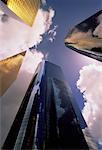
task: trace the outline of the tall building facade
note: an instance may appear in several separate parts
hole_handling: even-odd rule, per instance
[[[14,16],[16,15],[22,20],[27,24],[30,26],[32,26],[38,10],[40,6],[41,1],[39,0],[1,0],[0,5],[1,9],[8,15],[13,16],[16,18],[18,18]],[[14,13],[15,15],[11,14]],[[9,7],[9,11],[8,9]]]
[[[31,82],[24,98],[19,109],[6,139],[3,146],[2,145],[2,149],[36,149],[89,149],[84,137],[80,123],[80,120],[75,112],[74,108],[71,101],[72,97],[70,89],[66,86],[63,74],[61,68],[58,66],[46,61],[46,62],[42,61],[44,62],[40,63],[37,69]],[[87,126],[86,125],[84,120],[82,116],[83,124],[83,126]]]
[[[102,14],[102,10],[99,11],[90,17],[86,19],[82,22],[73,27],[67,35],[65,39],[65,45],[69,48],[81,54],[97,60],[102,62],[102,33],[101,35],[102,31],[101,20],[102,20],[101,18]]]
[[[17,54],[13,56],[7,58],[0,61],[0,96],[2,96],[7,90],[10,86],[16,79],[21,66],[25,55],[26,54],[25,50],[24,52]]]

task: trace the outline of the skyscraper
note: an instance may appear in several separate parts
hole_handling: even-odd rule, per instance
[[[102,20],[101,15],[102,17],[102,10],[100,10],[100,11],[90,17],[77,25],[74,27],[72,29],[67,35],[65,39],[65,45],[69,48],[79,53],[92,58],[97,60],[102,61],[102,28],[101,24]]]
[[[17,75],[22,64],[23,60],[24,57],[26,52],[25,51],[23,52],[13,56],[0,61],[0,95],[1,97],[13,82],[15,79],[16,81]]]
[[[3,2],[0,2],[0,6],[1,6],[0,8],[8,15],[12,16],[17,19],[17,16],[27,24],[30,26],[32,26],[37,13],[38,9],[40,6],[40,0],[23,0],[25,1],[21,0],[0,0]],[[13,15],[15,14],[18,16]],[[9,7],[9,11],[8,9]]]
[[[6,139],[3,146],[3,149],[13,149],[11,148],[18,149],[88,149],[87,143],[86,142],[80,125],[80,121],[75,111],[71,101],[72,97],[71,93],[70,88],[65,85],[65,82],[63,74],[60,67],[49,62],[42,61],[44,62],[40,63],[35,73],[33,78],[19,109]],[[86,126],[84,119],[82,117],[84,126]]]

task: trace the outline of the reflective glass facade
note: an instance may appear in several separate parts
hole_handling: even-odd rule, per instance
[[[53,64],[49,62],[44,62],[39,65],[39,66],[35,73],[34,77],[28,89],[20,107],[15,119],[3,146],[3,149],[37,149],[54,149],[58,150],[63,149],[84,149],[88,150],[88,147],[83,134],[78,117],[75,111],[71,102],[71,94],[70,89],[66,87],[64,79],[63,74],[60,67]]]
[[[5,3],[10,10],[12,11],[19,17],[27,24],[31,26],[32,26],[33,23],[37,13],[38,9],[40,5],[40,0],[0,0]]]
[[[100,11],[88,18],[82,22],[73,27],[72,29],[67,35],[65,39],[65,45],[69,48],[81,54],[92,58],[97,60],[102,61],[102,35],[101,33],[102,29],[101,22],[102,10],[100,10]]]
[[[2,96],[13,82],[17,77],[17,75],[22,64],[25,53],[26,52],[21,52],[23,53],[20,53],[11,57],[8,58],[1,61],[0,62],[0,96]]]

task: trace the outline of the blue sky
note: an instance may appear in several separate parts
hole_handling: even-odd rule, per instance
[[[74,27],[74,26],[100,10],[102,5],[100,0],[47,0],[47,6],[44,7],[52,7],[55,11],[55,16],[53,19],[53,23],[51,27],[52,30],[55,24],[59,27],[56,29],[57,33],[56,38],[52,44],[48,39],[50,37],[45,35],[49,35],[48,34],[42,35],[45,33],[48,26],[44,24],[47,19],[48,14],[49,14],[50,21],[50,25],[52,20],[51,13],[46,12],[45,13],[45,19],[43,15],[44,10],[39,12],[37,23],[36,25],[38,28],[43,26],[43,32],[42,30],[37,34],[38,38],[36,42],[36,38],[33,39],[33,33],[37,33],[36,32],[35,28],[31,28],[26,25],[21,23],[22,22],[18,22],[12,18],[6,18],[6,21],[4,22],[1,21],[0,28],[1,37],[0,42],[1,40],[2,45],[0,45],[1,52],[0,54],[1,58],[8,55],[9,53],[14,55],[14,53],[21,52],[22,46],[25,50],[25,48],[32,47],[34,43],[38,42],[38,49],[44,53],[48,53],[48,60],[62,67],[66,82],[71,88],[74,96],[79,105],[80,109],[84,108],[83,107],[83,99],[82,95],[76,86],[76,83],[79,77],[79,72],[82,67],[91,63],[95,60],[89,58],[75,52],[70,49],[67,48],[64,44],[64,39],[70,29]],[[14,103],[18,101],[19,101],[19,106],[21,101],[26,88],[25,84],[28,83],[28,79],[24,79],[27,77],[28,78],[29,77],[25,75],[26,74],[21,72],[22,79],[19,75],[19,77],[17,81],[10,88],[4,96],[2,100],[2,110],[4,113],[2,124],[2,128],[3,136],[7,137],[6,136],[8,129],[8,128],[11,124],[12,116],[16,114],[18,108],[18,104]],[[26,71],[32,71],[32,61],[30,58],[28,62],[31,60],[31,64],[27,63],[30,67],[30,68],[25,65]],[[100,125],[100,129],[98,125],[97,130],[100,134],[100,130],[102,126],[102,122],[100,120],[100,122],[96,120],[99,126],[99,123]],[[30,36],[32,37],[28,42],[29,29],[30,31]],[[40,44],[39,39],[42,38],[43,40]],[[39,17],[43,17],[42,21],[41,19],[40,21]],[[40,35],[41,35],[45,36],[44,37],[43,39]],[[19,81],[23,81],[24,80],[23,84]],[[17,96],[15,96],[14,92],[15,92]],[[23,75],[26,77],[24,78],[23,76]],[[101,83],[100,81],[99,79],[99,83]],[[12,95],[12,91],[14,91],[13,93]],[[11,107],[13,108],[15,109],[11,109]],[[101,114],[99,110],[99,114]],[[10,93],[10,98],[9,96]],[[11,104],[12,101],[12,106]],[[101,106],[100,109],[101,111]]]
[[[55,16],[53,20],[53,23],[54,25],[58,25],[57,31],[57,35],[55,41],[52,43],[51,43],[45,38],[43,42],[40,44],[38,48],[44,52],[49,54],[48,56],[48,60],[56,64],[60,65],[63,71],[65,78],[67,82],[70,86],[72,90],[74,96],[76,100],[79,105],[80,109],[84,108],[83,107],[83,100],[82,95],[76,86],[76,83],[79,77],[79,70],[84,66],[89,64],[93,62],[93,60],[92,59],[77,53],[65,47],[64,43],[64,39],[70,29],[74,27],[74,26],[87,18],[95,13],[100,10],[102,5],[101,0],[58,0],[48,0],[47,3],[47,7],[50,6],[55,10]],[[52,29],[53,27],[53,25],[52,24]]]
[[[31,28],[26,25],[16,21],[11,18],[6,18],[5,25],[1,18],[0,26],[1,30],[0,29],[1,35],[0,40],[2,44],[1,43],[0,47],[2,50],[0,52],[0,57],[4,57],[10,54],[8,53],[13,54],[21,51],[21,49],[25,49],[29,47],[32,47],[34,43],[36,46],[36,42],[39,44],[38,49],[42,51],[44,54],[48,53],[48,60],[54,63],[59,65],[62,68],[67,82],[71,87],[73,94],[79,105],[82,110],[83,106],[83,99],[81,94],[77,88],[76,87],[76,83],[79,77],[79,72],[82,67],[89,64],[93,62],[93,60],[89,58],[75,52],[70,49],[67,48],[64,44],[64,39],[68,32],[69,31],[77,24],[84,20],[95,13],[100,10],[102,5],[101,0],[53,0],[47,0],[47,6],[44,7],[46,8],[51,7],[53,8],[55,12],[55,16],[53,20],[53,23],[51,27],[52,30],[55,24],[56,25],[58,26],[57,30],[56,28],[57,34],[56,38],[52,44],[48,39],[50,37],[45,35],[49,35],[48,34],[43,35],[46,32],[46,30],[47,26],[42,23],[41,25],[41,20],[38,17],[39,22],[37,22],[37,27],[42,29],[38,32],[37,34],[35,28]],[[31,30],[30,35],[31,33],[30,37],[31,39],[28,38],[28,31],[30,31]],[[50,19],[50,26],[52,21],[52,18],[49,14]],[[43,21],[47,20],[47,15],[45,15],[45,20],[43,17]],[[36,36],[36,33],[38,37],[38,39],[37,39],[32,36]],[[44,40],[40,43],[40,38]],[[6,39],[8,39],[8,42],[6,42]],[[45,37],[43,39],[42,35]],[[40,14],[41,16],[41,12],[40,10]],[[18,29],[21,28],[21,30]],[[51,12],[48,13],[50,14]],[[39,27],[40,24],[41,26]],[[46,27],[41,27],[44,26]],[[15,37],[16,34],[16,39]]]

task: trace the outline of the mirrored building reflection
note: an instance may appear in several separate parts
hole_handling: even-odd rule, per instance
[[[24,52],[17,54],[2,60],[0,60],[0,96],[2,96],[7,90],[16,79],[21,66],[25,55],[26,54],[25,50]]]
[[[5,13],[6,14],[11,16],[19,20],[21,19],[22,20],[27,24],[30,26],[32,26],[35,19],[37,13],[40,6],[41,1],[39,0],[1,0],[0,5],[1,11],[2,9]]]
[[[72,94],[70,88],[66,86],[64,78],[62,71],[60,67],[56,65],[46,61],[42,61],[44,62],[40,63],[36,71],[27,91],[15,118],[7,137],[2,147],[2,149],[53,149],[89,149],[83,134],[82,129],[86,127],[88,127],[87,126],[83,117],[81,116],[80,118],[78,113],[76,113],[72,103]],[[77,108],[75,109],[80,109],[76,106]]]
[[[100,11],[90,17],[84,21],[72,28],[72,29],[67,35],[65,39],[65,44],[68,48],[73,50],[83,55],[90,57],[99,61],[102,61],[102,10],[100,10]]]

